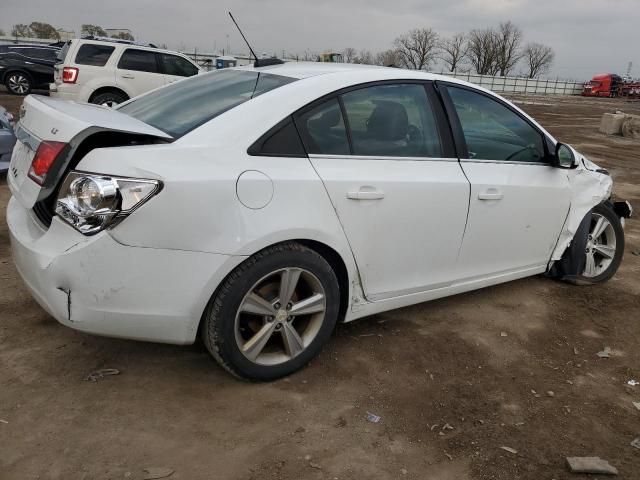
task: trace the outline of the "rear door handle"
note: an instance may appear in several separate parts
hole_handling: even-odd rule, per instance
[[[376,200],[384,198],[384,192],[376,190],[364,190],[362,189],[358,191],[351,191],[347,193],[347,198],[355,200]]]
[[[123,74],[122,73],[121,78],[130,79],[134,79],[135,77],[133,75]]]
[[[488,189],[478,194],[478,199],[481,200],[500,200],[503,198],[503,194],[497,189],[493,188]]]

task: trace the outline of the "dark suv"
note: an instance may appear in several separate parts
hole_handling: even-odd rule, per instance
[[[49,83],[54,81],[54,65],[60,48],[55,46],[31,45],[0,45],[0,80],[7,88],[10,93],[17,95],[27,95],[35,88],[48,88]]]

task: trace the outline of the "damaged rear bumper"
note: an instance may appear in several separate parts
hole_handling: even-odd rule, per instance
[[[201,315],[211,295],[231,264],[239,263],[239,257],[198,252],[126,246],[116,242],[107,231],[88,238],[64,224],[56,217],[47,231],[40,228],[31,217],[30,212],[12,197],[8,204],[7,214],[13,257],[18,271],[37,302],[52,316],[63,325],[93,334],[166,343],[185,344],[194,342]]]

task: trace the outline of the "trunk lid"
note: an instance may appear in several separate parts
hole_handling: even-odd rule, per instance
[[[32,208],[35,203],[46,198],[51,194],[66,171],[68,164],[79,145],[91,135],[101,132],[110,132],[133,135],[145,138],[152,138],[169,142],[173,138],[164,132],[143,122],[111,108],[96,105],[71,102],[42,96],[30,95],[25,100],[20,110],[20,118],[16,128],[17,141],[12,156],[7,178],[12,193],[25,208]],[[42,141],[60,142],[69,144],[55,160],[42,186],[38,184],[27,175],[39,145]]]

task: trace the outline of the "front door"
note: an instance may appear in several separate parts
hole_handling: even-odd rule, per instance
[[[297,116],[296,122],[314,167],[323,181],[349,242],[359,269],[366,297],[372,301],[419,292],[448,285],[454,280],[454,270],[467,216],[469,193],[469,185],[451,149],[445,129],[438,127],[437,114],[428,97],[435,94],[431,85],[420,83],[387,83],[348,91],[323,102]]]
[[[524,270],[544,270],[549,261],[570,207],[570,190],[566,171],[550,166],[544,135],[521,114],[488,95],[470,88],[446,86],[450,101],[452,122],[459,120],[467,151],[462,154],[461,165],[471,184],[469,217],[458,262],[459,277],[469,279]]]

